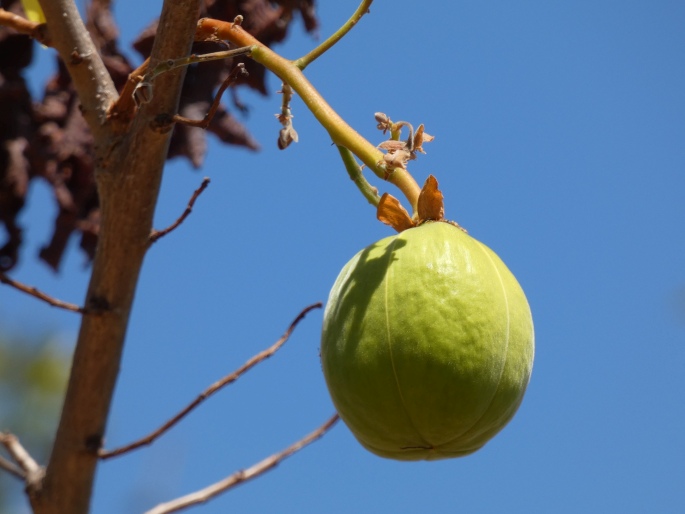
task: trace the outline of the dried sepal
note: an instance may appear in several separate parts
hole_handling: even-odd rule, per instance
[[[415,132],[410,123],[403,121],[393,123],[388,116],[379,112],[374,115],[378,123],[377,128],[385,132],[390,131],[392,134],[392,139],[387,140],[380,144],[378,148],[386,151],[384,158],[385,165],[389,168],[400,168],[405,169],[409,161],[416,159],[416,153],[426,153],[423,147],[423,143],[434,141],[434,136],[427,134],[424,130],[424,126],[422,123]],[[403,127],[408,127],[409,131],[409,135],[406,141],[399,141],[399,133]]]
[[[414,136],[413,141],[412,154],[412,158],[416,158],[415,153],[418,152],[424,154],[426,153],[423,147],[423,142],[432,142],[435,138],[434,136],[430,135],[424,131],[424,125],[420,124]]]
[[[379,149],[385,150],[391,153],[401,150],[406,150],[406,142],[402,141],[388,140],[378,145]]]
[[[420,222],[429,221],[440,221],[444,219],[444,204],[442,192],[438,188],[438,182],[434,176],[429,175],[418,197],[417,211]]]
[[[406,210],[394,196],[384,192],[377,207],[377,219],[382,222],[394,228],[396,231],[401,232],[416,225]]]
[[[395,167],[406,169],[406,165],[411,158],[411,154],[407,147],[406,142],[393,140],[388,140],[378,145],[378,148],[387,152],[384,156],[384,162],[391,168],[397,168]]]

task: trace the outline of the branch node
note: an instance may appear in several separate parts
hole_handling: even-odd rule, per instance
[[[103,445],[104,439],[102,434],[93,434],[85,438],[84,444],[85,448],[88,453],[93,455],[97,455]]]

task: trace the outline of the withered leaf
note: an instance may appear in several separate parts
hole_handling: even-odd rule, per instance
[[[414,223],[409,214],[395,197],[387,193],[384,192],[377,207],[377,219],[382,222],[394,228],[396,231],[401,232],[414,226]]]
[[[35,42],[0,25],[0,234],[5,231],[6,237],[0,236],[0,269],[6,271],[16,265],[23,237],[21,227],[17,221],[24,206],[28,182],[40,176],[52,186],[58,207],[51,239],[41,250],[40,257],[54,269],[58,269],[70,236],[81,234],[80,246],[91,259],[94,254],[99,228],[99,205],[94,177],[93,143],[92,136],[78,109],[79,101],[63,63],[58,63],[57,72],[47,83],[42,101],[32,101],[24,76],[24,70],[32,61]],[[245,17],[244,28],[268,46],[285,38],[297,13],[301,15],[307,32],[314,32],[318,27],[313,0],[203,0],[200,15],[231,21],[240,13]],[[89,2],[86,12],[87,27],[117,87],[121,90],[133,66],[119,49],[119,32],[108,1]],[[186,76],[180,112],[188,117],[202,119],[209,109],[216,90],[239,59],[190,67]],[[223,142],[256,150],[259,146],[240,122],[232,116],[227,105],[221,104],[208,129]],[[206,147],[206,133],[201,130],[177,125],[168,156],[183,155],[197,166],[202,162]],[[264,67],[248,59],[243,61],[250,75],[238,83],[267,95]],[[156,21],[140,34],[134,46],[145,57],[150,54],[157,25]],[[2,0],[2,8],[23,16],[20,0]],[[193,51],[198,52],[218,50],[198,45]],[[233,106],[242,111],[243,107],[234,96]]]
[[[438,188],[438,183],[434,176],[429,175],[419,195],[417,207],[418,214],[420,222],[430,220],[439,221],[444,219],[444,207],[443,196],[441,192]]]

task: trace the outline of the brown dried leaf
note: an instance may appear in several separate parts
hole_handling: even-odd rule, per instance
[[[243,124],[241,123],[221,106],[219,107],[207,130],[219,138],[222,142],[247,148],[256,151],[260,149],[260,145],[250,134]]]
[[[394,228],[396,231],[401,232],[414,226],[414,223],[408,213],[396,198],[387,193],[384,192],[377,207],[377,219],[382,222]]]
[[[439,221],[444,219],[444,207],[443,196],[441,192],[438,188],[438,183],[434,176],[429,175],[419,195],[417,208],[419,220],[424,221],[430,220],[435,221]]]
[[[35,42],[0,25],[0,234],[5,231],[6,237],[0,236],[0,269],[7,270],[16,264],[22,240],[22,232],[17,220],[24,205],[28,181],[40,176],[51,184],[59,206],[51,241],[41,249],[41,258],[57,270],[69,239],[77,232],[81,237],[80,245],[90,258],[94,254],[99,228],[99,207],[94,177],[93,146],[92,136],[78,109],[79,102],[65,67],[60,62],[57,74],[47,82],[42,102],[33,102],[23,76],[23,69],[31,63]],[[300,12],[308,32],[315,31],[318,25],[314,8],[315,0],[204,0],[201,15],[231,21],[240,13],[245,17],[244,27],[268,46],[285,38],[295,15]],[[123,87],[133,67],[118,48],[119,34],[109,0],[92,0],[87,9],[87,28],[118,88]],[[230,61],[211,63],[190,67],[186,76],[180,112],[194,119],[202,119],[208,111],[216,90],[239,59]],[[220,106],[208,129],[224,142],[256,150],[259,146],[242,124],[231,115],[225,106]],[[185,155],[197,166],[201,163],[205,150],[205,133],[200,129],[180,129],[178,124],[168,156]],[[266,94],[265,67],[244,58],[250,76],[239,83]],[[134,47],[145,56],[149,55],[156,30],[156,21],[138,37]],[[21,15],[23,11],[19,0],[2,0],[2,8]],[[215,51],[219,48],[196,46],[193,52]],[[234,97],[234,106],[242,111],[243,107]]]

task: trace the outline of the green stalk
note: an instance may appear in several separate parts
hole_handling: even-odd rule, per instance
[[[303,70],[316,59],[328,50],[345,36],[357,23],[363,16],[369,12],[369,8],[373,0],[363,0],[355,12],[346,23],[342,26],[321,44],[304,56],[292,62],[301,70]]]
[[[251,46],[250,57],[264,66],[274,73],[284,82],[290,85],[298,94],[308,108],[329,134],[334,144],[346,148],[355,155],[371,170],[379,177],[392,183],[400,189],[407,199],[415,213],[417,205],[420,187],[406,169],[398,168],[387,169],[384,159],[384,154],[347,124],[327,103],[294,63],[280,56],[258,41],[238,25],[211,19],[201,19],[198,24],[198,37],[203,38],[216,38],[225,39],[239,46]]]

